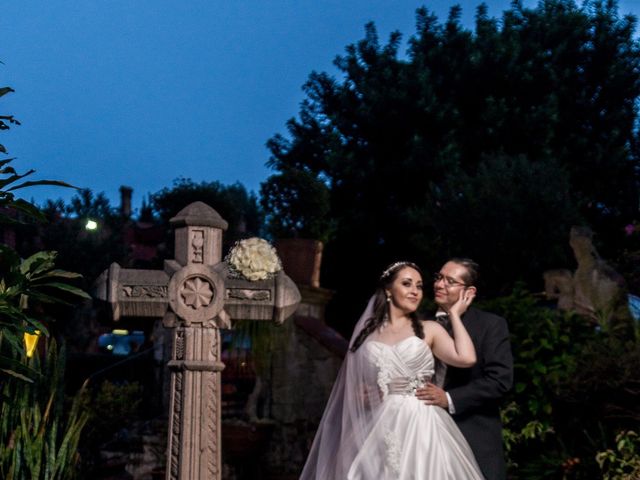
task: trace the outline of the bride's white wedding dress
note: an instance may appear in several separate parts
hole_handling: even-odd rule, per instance
[[[415,388],[424,384],[434,374],[434,358],[427,344],[416,336],[412,336],[391,345],[371,339],[362,345],[364,361],[373,366],[377,372],[377,386],[381,392],[382,402],[376,406],[370,422],[370,428],[347,472],[347,480],[399,479],[404,480],[483,480],[482,475],[468,444],[447,411],[439,407],[426,405],[414,396]]]
[[[382,330],[375,331],[354,351],[349,350],[336,380],[299,480],[484,480],[468,444],[447,411],[439,407],[426,405],[415,397],[414,390],[434,375],[434,357],[428,345],[416,336],[408,337],[392,345],[382,342]],[[372,314],[375,297],[372,297],[356,326],[350,344],[350,349]]]

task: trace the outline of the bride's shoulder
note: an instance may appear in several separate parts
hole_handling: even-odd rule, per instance
[[[438,326],[440,326],[439,323],[432,319],[421,319],[421,322],[424,328],[435,328]]]
[[[425,339],[430,345],[432,340],[436,337],[442,336],[444,334],[448,335],[446,329],[438,322],[432,319],[426,319],[422,320],[423,330],[425,334]]]
[[[433,319],[422,319],[421,321],[423,328],[424,333],[425,331],[425,339],[428,342],[439,329],[442,329],[442,326]]]

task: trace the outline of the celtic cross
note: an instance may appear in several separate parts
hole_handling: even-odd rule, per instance
[[[225,365],[220,361],[220,328],[230,327],[232,320],[268,320],[280,323],[294,313],[300,300],[300,294],[295,284],[281,271],[271,279],[251,281],[229,274],[228,265],[222,261],[222,235],[228,223],[212,208],[200,201],[186,207],[170,220],[175,232],[175,259],[165,261],[163,270],[124,269],[114,263],[98,278],[96,296],[111,304],[113,320],[128,317],[162,318],[164,327],[172,329],[172,354],[168,366],[171,372],[166,480],[221,480],[221,447],[220,374]]]

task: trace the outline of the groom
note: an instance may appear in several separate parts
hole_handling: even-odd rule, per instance
[[[429,384],[416,392],[416,396],[428,404],[437,405],[448,410],[468,442],[484,475],[487,480],[506,480],[506,466],[503,449],[499,407],[501,399],[511,389],[513,377],[513,362],[509,340],[509,334],[506,320],[498,316],[472,307],[461,318],[475,346],[477,357],[477,364],[467,369],[448,367],[445,378],[444,390],[433,384]],[[434,277],[434,299],[439,308],[436,318],[448,311],[460,296],[461,291],[465,290],[475,297],[478,272],[478,265],[470,259],[454,258],[446,263]]]

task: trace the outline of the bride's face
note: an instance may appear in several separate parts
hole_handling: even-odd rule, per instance
[[[419,272],[410,267],[404,267],[396,273],[394,280],[386,290],[387,294],[391,296],[391,305],[405,314],[416,311],[423,297],[423,281]]]

